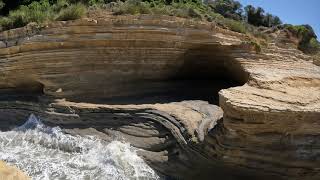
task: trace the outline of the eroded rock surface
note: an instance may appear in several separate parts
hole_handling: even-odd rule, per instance
[[[188,179],[196,178],[263,179],[319,179],[320,175],[320,120],[320,67],[314,64],[312,58],[295,49],[279,47],[275,44],[270,44],[259,53],[255,52],[247,36],[221,29],[213,24],[171,17],[133,16],[111,16],[107,18],[84,19],[66,22],[56,22],[40,28],[33,25],[20,29],[3,32],[0,36],[2,47],[0,51],[0,99],[0,129],[7,129],[22,123],[32,112],[48,124],[62,126],[68,133],[83,134],[95,134],[106,140],[117,138],[123,139],[144,150],[138,153],[154,168],[166,175]]]
[[[29,180],[31,179],[20,170],[15,167],[7,165],[7,164],[1,161],[0,162],[0,179],[3,180]]]

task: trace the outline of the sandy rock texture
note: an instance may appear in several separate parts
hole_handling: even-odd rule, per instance
[[[228,179],[320,179],[320,67],[315,64],[312,58],[293,48],[280,47],[277,43],[270,43],[260,52],[256,52],[250,38],[245,35],[219,28],[215,24],[172,17],[143,15],[144,16],[118,16],[87,18],[74,21],[52,23],[42,27],[30,24],[26,27],[0,33],[0,129],[5,130],[23,123],[31,113],[41,118],[46,124],[62,126],[66,132],[83,135],[90,134],[97,135],[106,140],[123,139],[142,149],[139,153],[153,168],[166,175],[186,179],[209,179],[213,177]]]
[[[29,180],[31,179],[20,170],[15,167],[11,166],[9,166],[5,163],[1,161],[0,162],[0,179],[3,180]]]

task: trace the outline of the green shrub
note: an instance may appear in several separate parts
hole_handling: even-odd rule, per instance
[[[260,53],[262,50],[262,45],[256,40],[258,39],[252,38],[248,41],[247,41],[243,43],[247,45],[251,48],[253,48],[251,49],[257,52],[255,53]]]
[[[312,38],[309,43],[310,47],[314,49],[320,50],[320,43],[316,40],[318,39]]]
[[[1,18],[0,23],[2,27],[2,29],[8,29],[20,27],[24,26],[31,22],[35,22],[40,23],[50,19],[52,16],[51,6],[47,0],[43,0],[39,2],[33,2],[27,6],[21,6],[16,10],[10,12],[8,16],[9,17]]]
[[[25,11],[25,9],[27,8],[23,7],[21,9],[14,11],[10,12],[10,13],[8,17],[8,22],[7,27],[10,28],[14,28],[21,27],[25,26],[29,21],[28,22],[29,17],[28,19],[27,14]]]
[[[53,7],[51,7],[52,11],[56,13],[61,11],[63,9],[69,6],[70,6],[71,3],[67,0],[57,0],[54,4],[50,5]]]
[[[313,29],[310,25],[292,25],[286,24],[284,27],[290,31],[291,33],[302,41],[308,42],[313,38],[317,38],[317,37]]]
[[[171,3],[172,9],[171,15],[180,17],[189,18],[195,18],[202,19],[205,11],[203,8],[196,3],[192,2],[187,2],[185,3],[181,1],[177,2],[173,2],[172,5]]]
[[[260,53],[262,51],[261,44],[255,41],[251,41],[251,46],[252,44],[256,52]]]
[[[2,17],[1,19],[0,17],[0,22],[1,30],[7,30],[13,28],[14,28],[13,25],[13,24],[12,20],[7,17]]]
[[[304,44],[299,44],[299,49],[305,52],[306,53],[314,54],[319,53],[320,49],[320,43],[316,40],[318,39],[312,38],[310,41]]]
[[[115,3],[115,5],[112,9],[115,15],[126,14],[154,14],[175,16],[179,17],[188,18],[193,18],[211,21],[215,21],[233,31],[241,33],[246,33],[247,31],[245,23],[241,21],[236,21],[231,19],[225,18],[219,14],[213,12],[213,11],[210,7],[205,5],[199,1],[185,0],[173,1],[168,4],[165,3],[165,1],[158,0],[150,2],[143,2],[139,0],[128,0],[124,2],[119,2]]]
[[[26,6],[24,5],[20,6],[17,10],[10,11],[7,17],[0,18],[0,25],[4,31],[5,30],[15,28],[22,27],[26,25],[31,22],[35,22],[40,23],[47,21],[55,20],[72,20],[80,18],[86,13],[86,6],[79,4],[72,4],[67,0],[57,0],[54,4],[50,4],[48,0],[42,0],[38,2],[36,0],[30,4]],[[58,16],[56,17],[56,13]]]
[[[214,13],[210,6],[207,6],[198,0],[187,0],[171,1],[169,2],[161,0],[148,1],[134,0],[128,0],[124,2],[119,1],[115,3],[111,9],[115,15],[126,14],[150,14],[167,15],[188,18],[192,18],[203,19],[207,20],[212,21],[217,18],[221,18],[222,16],[218,14]]]
[[[86,7],[82,4],[75,4],[68,6],[68,7],[61,10],[56,20],[60,20],[64,21],[69,20],[73,20],[78,19],[82,17],[86,14]]]
[[[163,5],[160,5],[156,6],[150,7],[150,10],[152,14],[161,15],[172,15],[173,13],[173,8],[170,6]]]
[[[299,49],[306,53],[313,53],[317,51],[319,51],[319,43],[316,38],[318,38],[317,37],[313,29],[310,25],[290,25],[286,24],[284,27],[288,30],[295,36],[299,39],[298,49]]]
[[[229,28],[230,30],[241,33],[246,33],[247,31],[246,27],[243,22],[236,21],[231,19],[224,19],[223,24]]]
[[[124,2],[119,1],[115,6],[113,9],[113,10],[116,15],[127,14],[146,14],[151,13],[150,8],[150,6],[148,2],[143,2],[139,0],[128,0]]]
[[[92,6],[99,4],[105,4],[113,1],[111,0],[66,0],[71,4],[75,4],[80,3],[85,5]]]

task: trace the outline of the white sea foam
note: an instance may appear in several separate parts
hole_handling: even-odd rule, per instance
[[[38,180],[47,180],[51,179],[64,180],[117,180],[142,179],[144,180],[159,179],[161,178],[136,154],[136,150],[127,143],[118,141],[114,141],[107,143],[95,137],[91,136],[83,137],[66,134],[58,127],[51,128],[44,125],[35,116],[31,115],[27,122],[23,125],[11,131],[0,132],[0,159],[12,164],[25,171],[32,178]]]

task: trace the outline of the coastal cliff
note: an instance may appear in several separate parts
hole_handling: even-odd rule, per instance
[[[22,124],[30,114],[34,114],[47,124],[63,127],[66,133],[84,135],[96,135],[107,141],[116,138],[124,139],[134,146],[143,149],[139,153],[152,168],[167,176],[189,179],[196,177],[209,178],[213,176],[234,179],[244,178],[249,179],[318,179],[320,175],[320,131],[320,67],[316,65],[311,57],[294,48],[280,47],[277,41],[271,42],[258,51],[248,36],[221,28],[212,23],[165,16],[140,15],[142,16],[116,16],[85,18],[73,21],[54,22],[41,26],[30,24],[23,28],[1,32],[0,37],[1,42],[0,55],[0,129],[7,129]]]

